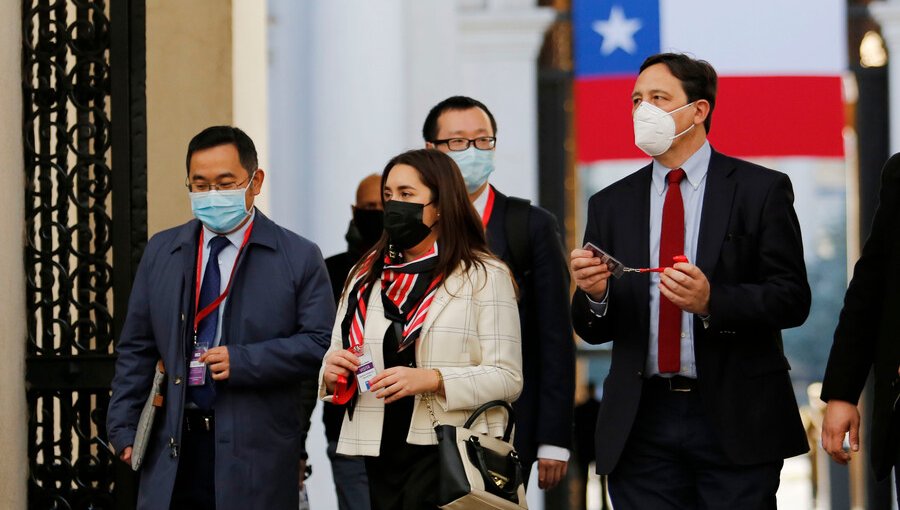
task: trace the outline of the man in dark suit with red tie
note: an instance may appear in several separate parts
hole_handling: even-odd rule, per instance
[[[590,199],[584,241],[592,243],[628,266],[638,268],[664,267],[664,273],[625,274],[611,280],[610,268],[589,250],[574,249],[569,262],[578,288],[572,302],[575,331],[590,344],[612,342],[612,365],[604,386],[597,431],[597,473],[609,475],[610,493],[615,509],[774,508],[783,459],[806,452],[808,447],[783,352],[781,330],[802,325],[808,314],[811,298],[804,264],[800,228],[793,206],[793,190],[787,175],[715,152],[707,141],[716,97],[717,75],[709,63],[678,54],[657,54],[643,62],[632,96],[636,145],[654,158],[651,164],[599,192]],[[686,255],[688,262],[674,262],[674,257]]]

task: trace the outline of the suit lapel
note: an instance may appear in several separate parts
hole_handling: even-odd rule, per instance
[[[449,302],[452,296],[460,296],[459,292],[463,286],[465,277],[457,268],[447,279],[442,285],[440,285],[428,310],[419,338],[424,338],[437,318],[441,313]]]
[[[634,239],[636,243],[629,247],[629,253],[633,253],[633,257],[637,264],[631,267],[651,267],[649,248],[650,222],[650,201],[652,170],[652,163],[639,170],[637,178],[634,182],[635,188],[632,193],[631,198],[637,206],[637,214],[633,216],[632,223],[626,228],[637,235],[627,235],[626,239]],[[633,302],[637,302],[641,311],[641,319],[640,330],[649,331],[649,312],[650,300],[648,288],[649,284],[649,274],[629,276],[629,289],[632,294]],[[646,350],[646,341],[643,346]],[[623,207],[623,211],[628,209]]]
[[[493,207],[486,231],[486,235],[489,247],[496,257],[502,260],[506,260],[506,255],[507,245],[504,228],[505,224],[504,220],[507,204],[507,197],[492,187],[494,194],[494,202]]]
[[[174,250],[180,250],[180,254],[183,273],[184,289],[186,290],[187,300],[190,301],[194,284],[194,280],[197,262],[199,234],[201,226],[199,220],[193,220],[183,226],[174,244]]]
[[[707,177],[707,182],[704,194],[698,243],[696,264],[709,279],[713,276],[730,219],[736,183],[732,176],[736,166],[728,158],[713,150],[711,156]]]

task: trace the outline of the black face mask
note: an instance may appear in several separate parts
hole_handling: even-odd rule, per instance
[[[422,221],[425,204],[389,200],[385,203],[384,218],[384,229],[388,235],[390,244],[400,250],[407,250],[421,243],[431,232],[431,227],[425,225]]]
[[[362,209],[353,207],[353,222],[361,237],[361,242],[364,248],[360,251],[365,251],[372,247],[379,239],[382,235],[384,220],[384,215],[383,211],[374,209]]]

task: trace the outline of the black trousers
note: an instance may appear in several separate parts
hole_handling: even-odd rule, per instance
[[[406,442],[414,405],[414,397],[408,396],[385,406],[385,411],[379,457],[365,457],[366,470],[369,481],[370,498],[373,510],[431,510],[437,508],[436,495],[439,479],[439,462],[438,447],[434,445],[413,445]]]
[[[213,413],[194,410],[185,410],[185,422],[183,426],[179,463],[170,506],[170,510],[216,510],[214,477],[215,473],[215,430]]]
[[[611,499],[615,510],[646,509],[662,510],[675,509],[769,510],[777,508],[776,497],[783,461],[747,466],[734,464],[727,458],[703,408],[700,396],[686,384],[681,387],[691,391],[672,391],[666,381],[656,377],[645,382],[637,417],[621,458],[608,479]]]

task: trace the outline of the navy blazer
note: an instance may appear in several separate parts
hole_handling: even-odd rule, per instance
[[[229,349],[230,379],[216,383],[216,502],[218,510],[239,509],[297,508],[300,446],[300,379],[316,377],[328,344],[336,309],[322,255],[316,245],[274,223],[257,210],[249,243],[241,254],[230,293],[224,304],[221,343]],[[153,236],[146,247],[134,282],[125,324],[116,347],[118,356],[108,416],[109,440],[118,452],[133,443],[139,414],[148,393],[157,360],[162,358],[168,371],[164,405],[157,417],[141,472],[138,508],[168,510],[179,458],[186,379],[188,343],[192,334],[193,299],[200,221],[194,220]]]
[[[545,210],[531,205],[528,221],[528,246],[531,258],[531,274],[526,276],[520,268],[514,268],[514,276],[519,289],[519,313],[521,325],[524,386],[521,395],[514,405],[517,416],[515,446],[520,457],[526,463],[534,462],[539,444],[545,444],[571,449],[573,430],[575,356],[569,306],[569,275],[555,216]],[[495,189],[495,200],[487,228],[487,239],[492,252],[509,264],[510,256],[506,235],[506,221],[507,197]]]
[[[698,317],[693,321],[698,388],[709,418],[728,457],[736,464],[754,464],[778,460],[809,451],[789,375],[789,364],[783,353],[781,330],[801,325],[808,315],[811,299],[803,255],[800,228],[793,206],[793,190],[787,175],[712,151],[701,215],[696,265],[705,273],[711,284],[709,328],[705,328]],[[610,473],[618,461],[637,414],[643,384],[649,332],[649,274],[630,274],[610,281],[607,315],[600,319],[590,312],[585,293],[576,290],[573,300],[573,320],[576,332],[588,343],[613,342],[611,368],[605,381],[596,434],[598,474]],[[649,267],[649,199],[652,164],[596,193],[590,200],[584,241],[594,243],[631,267]]]
[[[824,377],[821,398],[826,401],[836,399],[856,404],[864,387],[870,371],[874,365],[874,398],[871,417],[870,452],[872,465],[878,479],[886,478],[897,461],[896,455],[898,443],[896,408],[900,395],[900,378],[896,369],[900,364],[900,344],[898,340],[900,301],[900,269],[895,262],[900,259],[900,238],[897,234],[900,213],[900,154],[896,154],[888,160],[883,170],[879,205],[874,218],[870,235],[864,246],[846,293]]]

